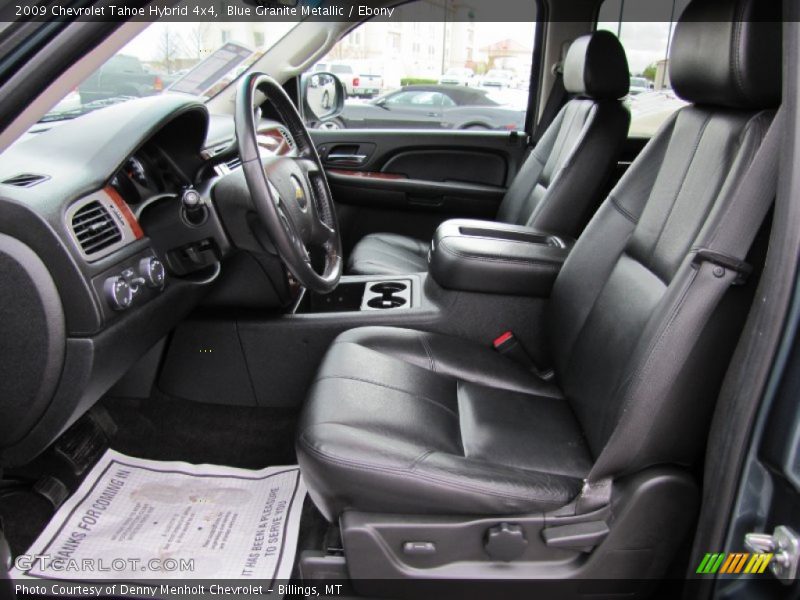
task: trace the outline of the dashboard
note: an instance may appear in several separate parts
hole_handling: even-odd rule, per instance
[[[239,163],[233,147],[233,124],[229,118],[210,118],[204,104],[183,96],[165,95],[134,100],[103,109],[23,138],[0,155],[0,279],[5,283],[0,289],[0,401],[0,466],[13,466],[29,461],[90,407],[141,357],[199,303],[220,272],[223,259],[232,251],[228,236],[212,199],[215,182],[236,173]],[[259,131],[258,141],[263,151],[275,154],[294,153],[294,142],[281,124],[266,122]]]

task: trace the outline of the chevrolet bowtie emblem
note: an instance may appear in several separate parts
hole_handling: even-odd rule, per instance
[[[301,210],[305,210],[307,206],[306,196],[303,188],[301,184],[295,177],[291,177],[291,181],[295,191],[295,199],[301,209]]]

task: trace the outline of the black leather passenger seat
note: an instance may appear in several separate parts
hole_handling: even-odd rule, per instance
[[[629,71],[624,50],[615,36],[605,30],[579,37],[571,46],[564,61],[564,87],[573,97],[560,111],[526,159],[507,191],[498,211],[497,221],[527,226],[548,233],[576,237],[587,220],[590,212],[598,205],[628,133],[631,115],[620,99],[627,95],[629,88]],[[365,236],[354,248],[348,262],[348,272],[355,274],[398,274],[427,271],[427,254],[431,240],[420,240],[395,234],[377,233]]]
[[[366,513],[413,515],[536,515],[560,506],[565,515],[581,514],[587,498],[592,509],[611,505],[610,540],[616,527],[635,531],[639,541],[618,538],[614,547],[600,545],[593,556],[607,552],[607,560],[625,547],[672,553],[685,533],[676,514],[688,525],[695,507],[687,488],[697,489],[690,469],[704,443],[716,395],[751,301],[754,280],[737,286],[737,270],[696,260],[699,249],[711,247],[780,104],[781,24],[777,4],[746,0],[696,0],[688,6],[675,30],[669,71],[675,91],[692,104],[678,111],[648,144],[585,228],[557,277],[544,319],[548,340],[546,351],[556,376],[547,382],[485,346],[450,336],[391,328],[364,328],[343,333],[329,350],[303,410],[297,447],[298,458],[312,498],[327,518]],[[667,466],[682,475],[684,484],[659,496],[664,503],[656,508],[652,497],[630,521],[611,497],[596,501],[595,489],[611,489],[618,495],[632,477],[639,477],[640,491],[663,480],[663,474],[647,474]],[[618,577],[641,576],[642,571],[625,571],[625,561],[618,561]],[[549,549],[536,548],[531,556],[546,563]],[[645,561],[652,576],[658,576],[657,561]],[[610,577],[600,565],[594,572]]]

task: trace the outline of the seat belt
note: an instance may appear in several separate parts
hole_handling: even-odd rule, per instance
[[[688,267],[682,267],[682,277],[676,277],[673,283],[679,285],[676,296],[684,298],[669,323],[664,326],[657,338],[660,349],[669,348],[671,356],[688,357],[702,331],[729,287],[742,283],[751,270],[745,259],[776,195],[779,155],[783,131],[784,109],[779,109],[754,157],[704,246],[692,249]],[[598,456],[575,503],[578,514],[609,503],[614,474],[624,470],[625,456],[635,453],[642,440],[634,437],[648,435],[639,428],[616,440],[614,432]],[[633,383],[624,391],[628,400],[633,399],[642,391],[650,388],[669,385],[670,371],[663,381],[653,377],[647,379],[634,377]]]
[[[534,130],[531,140],[531,145],[535,146],[544,134],[547,129],[555,119],[561,109],[567,102],[569,95],[566,91],[563,80],[563,68],[564,60],[570,44],[565,44],[562,48],[561,59],[553,65],[552,72],[554,76],[554,80],[546,102],[542,112],[541,117]]]

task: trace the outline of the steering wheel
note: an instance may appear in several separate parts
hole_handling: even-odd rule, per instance
[[[285,265],[298,281],[307,288],[320,293],[329,293],[335,288],[342,274],[343,267],[341,243],[332,195],[318,154],[300,115],[284,89],[273,79],[266,74],[255,72],[243,77],[238,87],[235,108],[235,131],[244,174],[253,205]],[[263,93],[275,110],[294,141],[296,151],[287,156],[261,156],[257,139],[260,112],[255,105],[257,91]],[[312,247],[321,249],[324,256],[324,266],[320,274],[312,265],[309,251]]]

